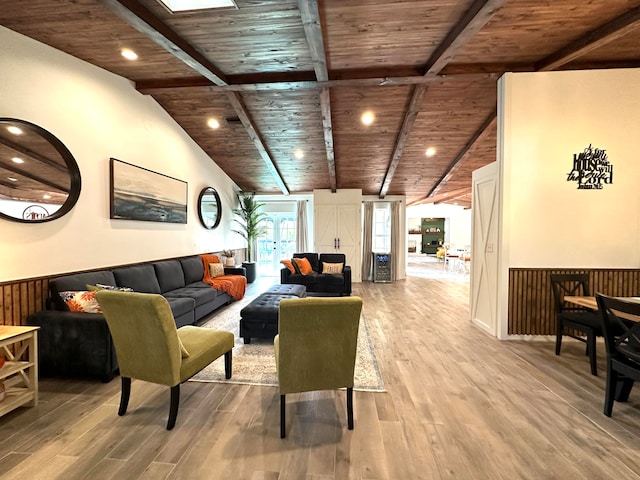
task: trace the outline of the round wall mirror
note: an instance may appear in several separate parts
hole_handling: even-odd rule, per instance
[[[200,220],[203,226],[208,229],[214,229],[219,225],[221,218],[221,203],[219,195],[215,189],[211,187],[205,187],[200,193],[198,201],[198,212]]]
[[[53,220],[67,214],[75,204],[80,194],[81,184],[80,172],[77,164],[71,153],[59,139],[45,129],[26,121],[8,118],[0,118],[0,218],[27,223],[39,223]]]

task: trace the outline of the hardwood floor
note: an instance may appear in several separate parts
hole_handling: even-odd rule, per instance
[[[361,295],[387,393],[354,392],[355,431],[346,430],[345,392],[318,392],[288,396],[288,437],[279,439],[279,400],[276,388],[239,385],[188,383],[182,386],[182,400],[175,430],[165,431],[169,400],[169,389],[134,380],[128,414],[117,417],[120,380],[105,384],[90,380],[43,379],[40,384],[40,405],[36,408],[23,408],[0,419],[0,479],[247,479],[256,480],[295,479],[318,480],[343,479],[640,479],[640,392],[633,391],[628,404],[615,404],[612,419],[602,415],[604,391],[604,344],[598,343],[599,377],[591,376],[583,344],[567,339],[560,357],[554,355],[553,340],[501,342],[484,334],[469,323],[468,274],[444,270],[442,264],[409,264],[409,278],[390,284],[354,284],[354,294]],[[253,294],[260,293],[269,278],[250,286]]]

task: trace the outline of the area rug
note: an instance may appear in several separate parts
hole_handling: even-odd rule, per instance
[[[254,298],[247,298],[216,311],[201,327],[224,330],[234,333],[235,339],[235,345],[233,351],[233,366],[232,379],[224,379],[224,362],[221,357],[189,380],[191,381],[228,383],[273,386],[277,385],[277,376],[273,343],[273,339],[252,339],[252,343],[247,345],[239,335],[239,328],[240,310]],[[363,314],[360,322],[354,379],[354,390],[380,392],[385,391],[372,343],[369,335],[369,331],[366,319]]]

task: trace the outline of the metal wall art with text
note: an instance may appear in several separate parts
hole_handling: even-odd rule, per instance
[[[573,181],[578,183],[577,189],[603,189],[604,184],[613,184],[613,165],[609,162],[607,154],[605,149],[593,148],[591,144],[581,152],[573,155],[573,166],[571,171],[567,177],[567,181]]]

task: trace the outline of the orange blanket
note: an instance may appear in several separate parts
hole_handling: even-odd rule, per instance
[[[245,294],[247,283],[246,277],[241,275],[225,275],[213,278],[210,276],[209,265],[211,263],[221,263],[217,255],[209,254],[200,254],[204,268],[204,276],[203,281],[213,286],[214,289],[220,290],[228,294],[234,299],[239,300],[243,298]]]

